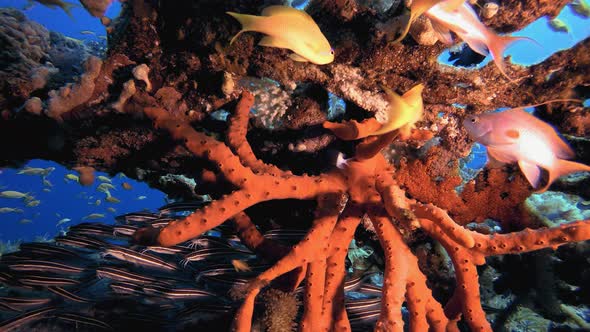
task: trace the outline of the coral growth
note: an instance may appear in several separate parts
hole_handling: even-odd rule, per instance
[[[101,15],[110,1],[81,1],[108,29],[109,50],[103,59],[87,58],[83,74],[74,68],[87,53],[78,42],[47,31],[13,10],[2,10],[0,37],[8,43],[1,51],[3,80],[0,87],[2,167],[40,156],[78,169],[91,184],[94,170],[125,174],[167,191],[173,198],[211,196],[212,202],[185,219],[174,221],[162,229],[147,228],[135,234],[138,242],[171,245],[197,236],[232,219],[243,243],[274,266],[250,282],[234,324],[239,331],[249,330],[256,296],[266,286],[292,290],[305,279],[304,313],[299,325],[300,330],[351,329],[344,305],[345,260],[358,223],[375,233],[382,248],[373,247],[375,256],[384,255],[385,273],[378,330],[402,331],[402,304],[407,302],[411,330],[456,330],[460,318],[474,330],[491,330],[479,299],[478,268],[487,257],[535,250],[588,239],[590,233],[588,220],[532,230],[539,220],[531,220],[525,204],[532,191],[525,178],[511,167],[485,169],[464,184],[458,160],[468,155],[472,145],[460,123],[465,116],[500,107],[523,105],[558,98],[589,98],[590,38],[529,68],[507,63],[507,73],[520,84],[509,84],[492,64],[474,71],[441,66],[436,59],[445,46],[435,41],[427,19],[418,20],[407,38],[398,44],[390,43],[403,23],[403,1],[311,1],[306,9],[334,47],[335,63],[321,66],[291,61],[285,49],[258,47],[259,36],[252,32],[227,45],[238,26],[225,11],[252,12],[277,1],[123,1],[121,17],[111,20]],[[381,127],[388,104],[379,86],[402,92],[423,83],[424,116],[408,140],[400,140],[395,131],[378,137],[370,135]],[[555,16],[568,1],[507,0],[484,14],[484,23],[499,33],[512,32],[544,15]],[[585,163],[590,162],[588,139],[571,137],[589,134],[590,116],[585,107],[567,105],[544,106],[538,115],[557,124]],[[283,226],[308,222],[314,221],[304,239],[292,248],[262,237],[261,230],[269,224]],[[563,178],[551,188],[590,199],[588,177]],[[344,152],[349,164],[338,169],[330,159],[338,152]],[[447,283],[440,287],[433,275],[446,272]],[[539,219],[552,219],[545,211],[547,206],[537,205]],[[274,220],[258,218],[268,212],[276,213]],[[581,215],[570,209],[561,212],[569,217]],[[518,310],[512,316],[528,315],[527,309]],[[434,271],[426,262],[434,262],[441,271]],[[426,237],[433,243],[414,245]],[[477,1],[483,11],[489,1]],[[314,217],[309,216],[310,205],[316,208]],[[576,311],[566,306],[560,312]]]
[[[351,330],[343,303],[344,260],[355,230],[364,214],[368,214],[385,254],[385,272],[380,316],[376,326],[376,331],[403,331],[401,307],[405,300],[410,311],[410,326],[412,330],[423,331],[429,328],[436,331],[457,330],[456,323],[462,315],[473,331],[491,331],[480,301],[477,265],[485,264],[485,257],[510,253],[518,253],[550,247],[555,248],[561,244],[590,239],[590,222],[580,221],[547,229],[527,230],[507,234],[485,235],[470,231],[455,223],[443,209],[408,198],[391,176],[394,170],[379,152],[400,134],[396,132],[364,138],[356,147],[354,156],[346,167],[316,176],[297,176],[264,163],[255,157],[245,138],[249,111],[253,103],[253,96],[245,91],[236,108],[228,130],[228,146],[192,129],[187,123],[158,108],[147,108],[145,112],[159,128],[166,129],[175,139],[184,141],[186,147],[197,156],[207,158],[215,163],[218,174],[238,188],[184,219],[171,222],[161,230],[150,227],[139,230],[134,236],[139,243],[169,246],[191,239],[241,213],[247,208],[263,201],[292,198],[299,199],[316,199],[317,205],[314,222],[304,239],[292,248],[271,267],[250,282],[242,305],[235,317],[234,326],[237,331],[250,331],[255,299],[261,290],[281,275],[299,269],[306,272],[304,304],[304,314],[299,326],[301,331]],[[457,284],[454,294],[444,307],[433,297],[417,259],[404,240],[402,234],[419,227],[443,246],[453,262]],[[373,121],[359,122],[337,124],[325,123],[340,139],[355,140],[378,129]],[[342,209],[341,197],[348,194],[348,201]],[[250,237],[255,236],[255,229],[250,228]]]

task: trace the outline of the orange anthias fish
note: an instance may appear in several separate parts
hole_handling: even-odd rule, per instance
[[[574,158],[575,154],[565,141],[561,138],[553,127],[520,108],[516,108],[497,113],[488,113],[468,116],[463,122],[471,138],[485,146],[492,162],[510,163],[517,162],[521,170],[529,182],[535,189],[539,188],[541,176],[541,168],[548,172],[548,182],[538,192],[544,192],[558,177],[571,173],[583,171],[590,171],[590,166],[566,160]]]
[[[525,37],[502,36],[498,35],[486,27],[479,19],[477,15],[469,4],[465,3],[450,11],[441,3],[430,8],[425,15],[431,19],[433,26],[439,35],[439,39],[448,44],[452,44],[453,40],[450,31],[454,32],[461,39],[468,44],[471,49],[480,54],[485,56],[490,52],[496,65],[504,76],[513,81],[506,73],[506,69],[503,59],[503,54],[507,47],[512,43],[519,40],[526,40],[533,41],[532,39]]]
[[[399,37],[393,41],[394,43],[400,41],[406,36],[409,31],[411,25],[416,19],[435,5],[440,4],[444,10],[451,11],[462,5],[466,0],[412,0],[412,1],[409,7],[410,15],[406,26]]]

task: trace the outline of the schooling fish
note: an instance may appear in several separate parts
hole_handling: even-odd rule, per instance
[[[431,19],[434,28],[439,34],[440,40],[448,44],[453,42],[451,31],[468,44],[471,49],[480,54],[485,56],[490,53],[496,65],[502,74],[511,81],[514,81],[506,74],[506,70],[503,58],[503,54],[506,48],[512,43],[519,40],[526,40],[533,41],[529,38],[523,37],[499,36],[485,26],[479,19],[477,15],[469,4],[465,3],[453,10],[448,10],[443,3],[433,6],[424,14]]]
[[[331,63],[334,59],[334,52],[329,43],[313,19],[305,12],[286,6],[270,6],[263,10],[260,16],[242,14],[231,12],[226,12],[239,21],[243,28],[231,39],[230,44],[242,33],[248,31],[256,31],[267,35],[257,45],[270,47],[285,48],[295,52],[289,57],[296,61],[304,62],[308,61],[319,65]]]
[[[586,18],[590,17],[590,4],[585,0],[574,0],[570,5],[575,13]]]
[[[516,108],[497,113],[488,113],[469,116],[462,122],[472,139],[487,147],[487,151],[491,160],[506,163],[517,162],[521,170],[529,182],[535,189],[539,188],[541,174],[540,167],[548,172],[549,177],[545,185],[538,190],[543,193],[558,177],[571,173],[583,171],[590,171],[590,166],[566,160],[575,157],[575,153],[562,138],[560,138],[554,128],[520,108]]]
[[[388,118],[387,122],[383,124],[381,128],[371,134],[372,135],[380,135],[399,129],[401,136],[406,138],[410,136],[410,131],[421,118],[423,113],[423,102],[421,94],[424,87],[422,84],[418,84],[408,91],[402,96],[400,96],[391,90],[385,87],[382,87],[386,93],[389,102],[388,111]]]
[[[561,32],[568,33],[570,32],[570,28],[569,27],[566,23],[561,20],[557,18],[556,18],[549,21],[549,25],[552,30],[556,32]]]

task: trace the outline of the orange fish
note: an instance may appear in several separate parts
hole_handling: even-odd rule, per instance
[[[435,5],[440,4],[446,11],[451,11],[462,5],[466,0],[413,0],[410,5],[410,15],[406,26],[399,37],[393,41],[394,43],[400,41],[406,36],[409,31],[411,25],[416,19]]]
[[[561,138],[553,127],[520,108],[515,108],[501,112],[470,115],[462,122],[471,138],[486,147],[491,162],[509,163],[517,162],[521,170],[529,182],[535,189],[539,188],[541,177],[541,168],[548,172],[548,181],[538,192],[543,192],[559,177],[571,173],[583,171],[590,171],[590,166],[566,160],[574,158],[575,154],[565,141]]]
[[[441,3],[434,6],[427,10],[425,14],[432,22],[434,29],[438,32],[440,40],[448,44],[453,44],[453,39],[451,35],[451,31],[468,44],[471,49],[480,54],[486,56],[490,52],[494,62],[502,74],[512,82],[514,81],[506,74],[506,70],[503,58],[503,54],[506,49],[512,43],[519,40],[526,40],[533,41],[532,39],[524,37],[500,36],[489,29],[480,21],[477,15],[469,4],[465,3],[450,11]]]
[[[131,190],[132,188],[132,187],[129,183],[125,182],[120,185],[126,190]]]

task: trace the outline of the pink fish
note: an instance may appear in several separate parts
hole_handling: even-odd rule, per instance
[[[517,162],[521,170],[529,182],[536,190],[539,186],[541,175],[541,168],[548,172],[547,184],[538,190],[543,193],[558,177],[571,173],[583,171],[590,171],[590,166],[566,160],[574,158],[575,154],[565,141],[561,138],[553,127],[520,108],[515,108],[497,113],[488,113],[476,115],[470,115],[462,122],[471,138],[485,146],[491,162],[510,163]]]
[[[464,3],[452,10],[449,10],[444,1],[430,8],[425,14],[432,22],[433,26],[438,33],[441,41],[451,45],[454,42],[450,32],[453,32],[466,43],[476,52],[485,56],[490,52],[496,65],[504,76],[513,81],[506,73],[506,69],[503,59],[503,54],[506,48],[513,42],[520,40],[526,40],[533,41],[529,38],[523,37],[500,36],[489,29],[480,21],[477,15],[468,3]]]

